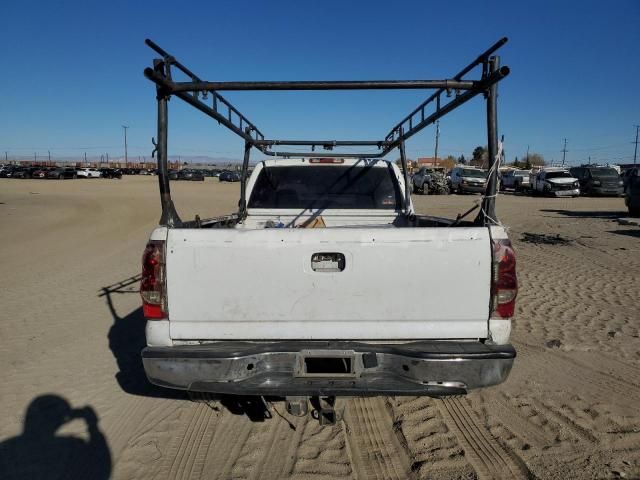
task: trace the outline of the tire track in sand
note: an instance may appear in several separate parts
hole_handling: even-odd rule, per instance
[[[438,407],[447,424],[456,435],[461,445],[468,454],[468,458],[480,479],[526,479],[532,476],[525,464],[519,459],[505,450],[501,445],[482,424],[473,411],[469,408],[465,399],[457,398],[445,398],[438,402]]]
[[[234,414],[223,407],[223,412],[218,419],[211,443],[215,448],[208,450],[204,464],[203,471],[207,472],[205,478],[218,479],[229,479],[233,478],[232,473],[233,468],[245,444],[254,430],[254,424],[247,417]]]
[[[393,421],[383,397],[373,397],[371,398],[353,398],[348,401],[345,411],[346,439],[354,473],[357,479],[374,479],[387,480],[392,479],[405,480],[411,476],[409,456],[401,444],[393,429]]]
[[[197,479],[201,477],[209,448],[212,442],[213,434],[210,420],[215,417],[215,413],[207,404],[201,403],[190,406],[183,423],[184,427],[174,439],[167,454],[165,461],[155,478],[190,479]]]
[[[489,414],[493,416],[497,422],[507,429],[515,436],[519,437],[526,443],[541,451],[549,447],[555,443],[555,436],[521,415],[521,412],[498,394],[491,391],[487,393],[483,393],[485,404],[490,405]]]
[[[289,421],[282,418],[273,418],[277,425],[271,428],[271,434],[268,439],[268,446],[262,456],[257,466],[251,470],[250,480],[259,480],[267,478],[280,479],[290,477],[293,471],[294,460],[298,457],[290,452],[296,452],[300,444],[305,425],[309,420],[309,415],[302,417],[289,417]],[[277,416],[281,415],[278,410]],[[293,425],[293,432],[290,426]],[[274,410],[278,407],[273,406]]]

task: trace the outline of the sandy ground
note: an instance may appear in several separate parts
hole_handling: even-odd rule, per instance
[[[0,365],[0,478],[177,478],[318,479],[341,478],[640,478],[640,353],[638,297],[640,281],[640,229],[619,225],[615,219],[624,213],[623,199],[551,199],[506,195],[499,199],[499,212],[517,248],[521,286],[513,340],[519,354],[509,380],[501,386],[446,400],[406,397],[345,400],[345,420],[333,427],[321,427],[310,418],[289,418],[280,402],[273,405],[273,418],[262,421],[255,406],[183,395],[147,385],[138,354],[144,343],[144,327],[137,290],[140,256],[149,233],[160,216],[155,177],[127,177],[122,180],[49,181],[0,179]],[[183,216],[223,214],[235,209],[239,187],[207,179],[204,183],[173,183],[174,196]],[[451,215],[466,209],[476,197],[416,197],[418,211]],[[566,246],[523,242],[524,233],[559,235],[570,240]]]

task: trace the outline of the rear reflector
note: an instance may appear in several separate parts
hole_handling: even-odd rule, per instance
[[[159,319],[166,318],[166,302],[164,258],[164,241],[150,241],[145,248],[142,259],[142,275],[140,288],[140,292],[143,303],[143,312],[146,319]]]
[[[148,303],[143,302],[143,314],[145,318],[150,319],[160,319],[164,318],[164,314],[160,305],[156,305]]]
[[[311,158],[308,163],[319,164],[342,164],[344,163],[344,159],[336,158]]]
[[[512,318],[515,310],[515,301],[517,296],[518,288],[516,269],[516,256],[509,240],[504,239],[493,241],[493,260],[492,283],[492,311],[491,318]]]

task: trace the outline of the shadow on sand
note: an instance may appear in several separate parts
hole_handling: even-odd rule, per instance
[[[149,382],[144,371],[141,356],[142,349],[146,346],[145,329],[145,321],[141,306],[123,317],[119,316],[114,305],[114,296],[125,294],[138,294],[140,274],[101,289],[100,297],[104,297],[108,308],[113,320],[113,324],[108,333],[109,347],[117,362],[119,370],[116,375],[116,379],[124,392],[139,396],[208,402],[216,400],[231,413],[237,415],[246,415],[250,420],[258,422],[270,418],[270,414],[264,401],[259,397],[232,395],[190,394],[184,391],[158,387]]]
[[[87,479],[98,480],[111,478],[111,454],[106,439],[98,427],[98,418],[92,407],[88,406],[74,410],[67,400],[57,395],[48,394],[34,398],[27,408],[24,419],[24,426],[22,434],[0,443],[0,476],[3,480],[76,479]],[[86,435],[80,436],[55,434],[65,424],[76,419],[80,419],[86,424]]]
[[[540,212],[556,213],[567,217],[574,218],[594,218],[609,219],[613,220],[622,217],[627,216],[627,212],[625,210],[615,211],[576,211],[557,209],[541,209]]]
[[[607,232],[610,233],[627,236],[631,237],[640,238],[640,229],[636,230],[627,230],[620,229],[616,230],[612,230]]]
[[[129,394],[150,397],[179,398],[187,398],[184,392],[156,387],[147,380],[142,363],[141,352],[146,345],[145,332],[145,321],[141,306],[123,317],[119,316],[114,305],[114,295],[137,294],[141,275],[137,275],[112,285],[102,288],[99,296],[105,297],[107,306],[113,319],[113,324],[108,333],[109,347],[117,362],[119,370],[116,375],[116,379],[122,390]]]

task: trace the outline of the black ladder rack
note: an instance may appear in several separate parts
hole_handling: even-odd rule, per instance
[[[162,208],[161,226],[178,227],[182,224],[171,199],[168,175],[167,151],[168,117],[167,100],[174,95],[209,116],[243,139],[245,143],[240,202],[240,219],[246,214],[245,192],[250,151],[252,147],[269,156],[292,157],[383,158],[395,148],[399,149],[405,177],[405,192],[408,196],[408,177],[404,142],[426,127],[481,93],[486,97],[489,169],[490,173],[483,203],[476,221],[481,224],[488,225],[496,222],[495,207],[495,197],[497,184],[497,169],[493,168],[498,150],[497,115],[497,83],[509,74],[509,67],[499,67],[499,57],[492,55],[508,41],[505,36],[491,46],[451,79],[433,80],[319,81],[248,81],[214,82],[204,81],[151,40],[147,39],[145,43],[162,57],[153,60],[153,67],[144,69],[145,76],[156,84],[158,107],[158,141],[156,145]],[[246,117],[218,92],[227,91],[320,90],[369,90],[373,89],[430,89],[436,91],[392,128],[383,140],[293,140],[269,139]],[[376,147],[377,152],[371,153],[336,152],[326,153],[336,147],[358,147],[362,146]],[[273,150],[278,146],[311,146],[311,151],[306,153]],[[482,66],[481,79],[467,80],[462,78],[478,66]],[[177,69],[191,80],[177,82],[173,80],[172,69]],[[316,148],[325,150],[317,153]]]

